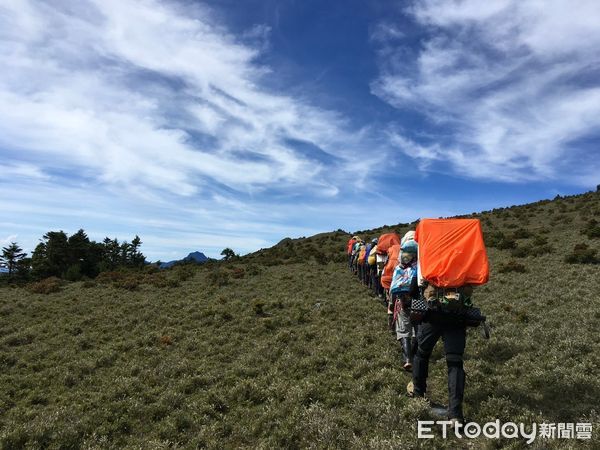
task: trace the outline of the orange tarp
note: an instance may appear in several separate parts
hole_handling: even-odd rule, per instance
[[[360,264],[364,264],[366,255],[366,246],[363,246],[359,253],[358,262]]]
[[[400,244],[401,240],[399,236],[395,233],[385,233],[379,237],[377,245],[377,253],[385,255],[388,251],[391,246],[396,244]]]
[[[348,241],[347,248],[347,254],[350,255],[352,251],[352,248],[354,244],[356,241],[356,239],[352,238]]]
[[[422,219],[419,223],[416,230],[415,239],[418,243],[418,255],[421,274],[422,278],[439,287],[459,287],[467,284],[478,285],[486,283],[489,278],[489,265],[480,222],[476,219]]]
[[[388,259],[384,269],[383,275],[381,277],[381,284],[385,289],[389,289],[392,281],[393,275],[394,270],[399,261],[399,256],[401,249],[400,243],[390,246],[387,252]]]

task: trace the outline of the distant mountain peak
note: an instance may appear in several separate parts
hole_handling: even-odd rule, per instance
[[[203,253],[198,251],[190,252],[186,257],[179,260],[175,260],[167,262],[164,262],[160,264],[159,268],[164,269],[171,267],[177,263],[182,262],[190,261],[194,261],[198,263],[202,263],[206,262],[209,258]]]

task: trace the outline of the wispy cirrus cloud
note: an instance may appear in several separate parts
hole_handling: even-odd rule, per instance
[[[275,74],[258,60],[268,46],[269,27],[258,25],[236,36],[221,24],[213,12],[199,3],[146,0],[63,0],[44,2],[25,0],[0,4],[0,57],[8,70],[0,71],[0,185],[17,193],[4,199],[5,212],[20,214],[40,233],[62,227],[73,233],[80,225],[87,229],[121,234],[148,231],[151,256],[165,258],[165,245],[180,239],[180,248],[201,248],[218,255],[216,247],[234,239],[239,251],[249,251],[281,237],[280,233],[300,234],[313,229],[308,225],[289,226],[290,218],[278,213],[294,202],[326,202],[347,185],[360,186],[384,156],[384,151],[363,157],[359,167],[354,159],[358,148],[371,147],[368,129],[353,126],[339,112],[323,109],[308,98],[288,95],[268,87]],[[199,239],[192,239],[178,227],[147,228],[148,223],[158,223],[157,210],[176,218],[186,230],[194,229]],[[247,225],[246,230],[236,229],[238,240],[227,230],[235,222]],[[194,221],[211,220],[212,232]],[[142,223],[132,226],[132,215]],[[33,246],[33,236],[25,239]]]
[[[424,0],[415,2],[405,11],[427,33],[418,47],[408,47],[401,42],[387,40],[381,46],[380,77],[371,84],[372,92],[396,108],[420,111],[431,126],[430,135],[423,137],[399,127],[390,127],[390,142],[418,161],[424,170],[452,169],[460,175],[505,181],[524,181],[570,177],[577,183],[588,186],[598,181],[600,162],[597,146],[600,127],[600,55],[597,50],[600,45],[600,9],[594,0],[577,2],[577,6],[561,0],[545,2],[506,0],[484,3],[474,0]]]
[[[322,180],[321,174],[333,164],[340,177],[347,176],[353,147],[360,144],[361,137],[350,129],[341,115],[311,105],[306,99],[294,98],[269,91],[264,80],[270,69],[255,62],[261,51],[242,40],[254,42],[268,31],[257,27],[240,39],[215,23],[210,11],[198,5],[148,1],[64,1],[51,3],[22,1],[0,7],[0,55],[9,71],[0,76],[0,145],[13,153],[11,157],[34,160],[42,171],[68,167],[80,168],[107,183],[133,184],[168,190],[184,195],[194,195],[214,183],[236,190],[336,185],[337,179]],[[290,144],[290,140],[307,142],[336,158],[328,164]]]

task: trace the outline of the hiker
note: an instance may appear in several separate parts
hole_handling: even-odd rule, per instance
[[[384,270],[388,260],[388,251],[391,246],[396,244],[400,244],[400,238],[397,234],[392,232],[383,234],[378,238],[376,259],[377,269],[377,296],[381,299],[383,304],[386,305],[387,301],[385,289],[382,279],[384,275]],[[390,282],[391,280],[391,273],[390,275]]]
[[[352,250],[354,245],[358,239],[358,237],[357,236],[353,236],[348,242],[347,246],[348,266],[349,270],[353,269],[352,268]]]
[[[360,258],[364,258],[365,246],[364,242],[361,242],[361,244],[358,251],[357,258],[357,274],[358,278],[362,283],[362,276],[363,268],[362,259]]]
[[[352,257],[352,270],[353,274],[357,275],[358,271],[358,264],[357,266],[358,259],[358,255],[362,241],[360,237],[357,237],[356,241],[353,246],[351,255]]]
[[[463,423],[464,419],[462,406],[465,388],[465,374],[463,366],[463,357],[466,345],[466,326],[478,326],[479,320],[465,320],[464,312],[472,308],[471,296],[473,291],[472,286],[485,284],[489,277],[489,266],[480,222],[476,219],[422,219],[418,225],[414,238],[418,245],[418,283],[421,287],[422,298],[417,301],[425,305],[426,310],[417,332],[418,347],[413,359],[412,376],[412,384],[407,387],[410,396],[422,397],[426,395],[429,361],[433,350],[440,336],[443,340],[448,378],[448,417],[453,427]]]
[[[448,415],[449,419],[462,423],[464,419],[462,407],[465,385],[465,374],[463,366],[463,356],[466,344],[466,325],[458,323],[454,324],[448,323],[441,318],[431,316],[428,321],[420,324],[418,328],[417,339],[418,344],[416,353],[413,359],[413,396],[418,397],[424,397],[426,393],[429,361],[432,351],[440,337],[443,339],[444,349],[448,374],[448,390],[449,396]],[[434,295],[435,287],[432,289],[431,295]]]
[[[368,271],[368,285],[371,290],[377,295],[377,269],[376,260],[378,239],[374,238],[371,242],[372,246],[370,251],[367,257]]]
[[[412,369],[413,358],[417,348],[417,342],[416,337],[417,329],[417,325],[412,322],[410,318],[410,311],[413,299],[419,298],[419,290],[417,280],[417,244],[414,240],[414,231],[410,231],[403,237],[401,247],[400,260],[399,264],[395,268],[390,288],[391,296],[391,302],[390,309],[393,313],[393,322],[397,340],[401,343],[401,347],[403,356],[403,367],[407,372]]]
[[[362,284],[366,284],[367,261],[367,257],[369,250],[370,252],[371,244],[369,243],[363,245],[359,254],[359,261],[360,269],[359,278]]]
[[[385,296],[385,300],[384,304],[387,306],[388,320],[388,326],[391,332],[395,334],[393,318],[392,300],[389,291],[393,277],[394,270],[399,263],[399,259],[401,247],[400,244],[394,244],[388,248],[387,255],[387,262],[383,270],[381,278],[381,284],[384,290]]]
[[[377,295],[380,299],[384,299],[384,290],[381,284],[381,278],[385,265],[387,261],[387,254],[382,254],[378,244],[378,250],[376,256],[376,276],[375,276]]]

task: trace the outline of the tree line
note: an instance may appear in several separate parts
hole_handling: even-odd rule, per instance
[[[131,242],[124,241],[120,242],[115,238],[111,239],[107,237],[101,242],[90,240],[84,230],[82,229],[69,236],[63,231],[51,231],[44,235],[29,258],[15,241],[3,248],[0,260],[7,267],[9,278],[18,280],[41,279],[54,276],[72,281],[76,281],[85,277],[94,278],[101,272],[113,270],[124,267],[131,268],[142,268],[146,263],[146,257],[140,252],[141,240],[137,234]]]

